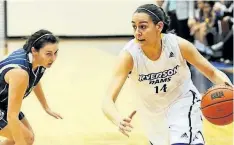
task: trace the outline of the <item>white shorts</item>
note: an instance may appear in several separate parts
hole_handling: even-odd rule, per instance
[[[182,97],[176,101],[164,112],[153,119],[147,118],[150,120],[147,125],[145,124],[147,135],[149,139],[151,145],[170,145],[180,143],[189,144],[187,145],[205,144],[204,141],[203,133],[202,128],[202,116],[200,108],[200,94],[196,93],[193,91],[189,91]],[[157,121],[151,121],[155,119]]]
[[[202,126],[202,116],[200,108],[200,94],[198,94],[192,91],[189,91],[185,96],[173,104],[169,109],[167,114],[169,129],[170,140],[170,144],[181,143],[191,144],[193,145],[200,144],[204,144],[204,140]]]

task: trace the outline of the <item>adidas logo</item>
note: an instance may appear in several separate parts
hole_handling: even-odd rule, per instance
[[[0,119],[1,121],[4,117],[4,113],[1,109],[0,111]]]
[[[195,136],[193,140],[194,141],[199,138],[196,136]]]
[[[188,137],[187,133],[185,133],[180,137],[183,138],[188,138]]]
[[[44,73],[45,69],[46,68],[42,68],[41,71],[41,73]]]
[[[169,58],[172,57],[174,57],[174,53],[172,52],[170,52]]]
[[[131,70],[128,75],[128,79],[129,77],[129,76],[132,72]]]

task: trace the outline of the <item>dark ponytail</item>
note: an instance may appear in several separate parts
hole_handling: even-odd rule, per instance
[[[164,22],[163,20],[164,26],[162,32],[163,33],[168,33],[169,32],[170,22],[170,18],[160,6],[161,11],[164,13]]]

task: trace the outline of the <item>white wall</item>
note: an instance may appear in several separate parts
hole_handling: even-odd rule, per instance
[[[9,0],[7,5],[8,21],[8,36],[22,36],[29,35],[35,31],[42,28],[48,29],[57,35],[80,36],[93,36],[97,35],[101,36],[112,35],[132,35],[131,21],[131,17],[133,13],[138,6],[142,4],[149,3],[154,3],[154,0],[17,0]]]
[[[4,4],[3,1],[0,0],[0,60],[1,60],[4,53],[4,6],[3,8]]]

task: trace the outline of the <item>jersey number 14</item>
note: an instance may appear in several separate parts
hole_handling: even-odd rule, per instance
[[[167,90],[167,84],[165,84],[162,86],[163,87],[159,89],[159,86],[155,86],[154,89],[155,87],[155,93],[159,93],[159,91],[161,91],[166,92]]]

